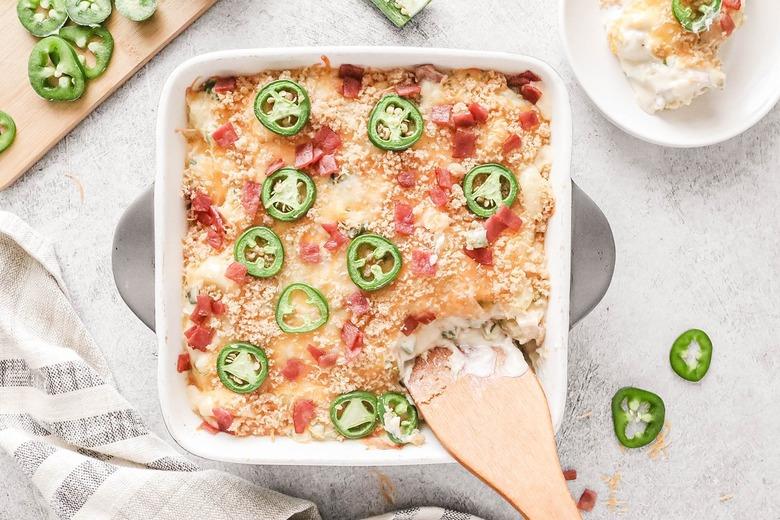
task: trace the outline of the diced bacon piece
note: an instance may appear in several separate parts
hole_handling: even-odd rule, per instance
[[[212,312],[215,316],[219,316],[223,315],[226,309],[226,305],[222,302],[217,300],[212,300],[211,303],[211,308]]]
[[[197,295],[197,301],[194,309],[190,316],[190,320],[194,323],[199,324],[203,324],[211,317],[212,311],[212,299],[206,294]]]
[[[453,144],[452,157],[461,159],[474,156],[476,152],[476,135],[473,131],[457,128],[453,137]]]
[[[322,156],[318,163],[318,175],[322,176],[326,176],[330,175],[339,171],[339,167],[335,158],[334,154],[327,154]]]
[[[241,201],[245,212],[250,219],[254,218],[259,208],[261,185],[251,180],[248,180],[244,182],[242,189],[242,196]]]
[[[435,172],[437,185],[448,193],[449,193],[454,183],[451,172],[447,169],[443,168],[436,168]]]
[[[497,240],[500,235],[507,227],[502,220],[495,215],[494,215],[487,219],[485,224],[486,232],[486,237],[489,243],[493,243]]]
[[[416,183],[417,175],[416,171],[412,170],[406,170],[399,173],[396,178],[399,185],[403,188],[408,189],[414,187]]]
[[[524,85],[520,88],[520,95],[532,104],[536,104],[542,96],[542,91],[532,85],[528,84]]]
[[[419,276],[435,276],[437,269],[432,253],[417,249],[412,250],[412,263],[411,267],[413,273]]]
[[[199,192],[194,194],[191,198],[191,208],[194,212],[199,213],[205,213],[209,212],[212,205],[212,200],[208,195]]]
[[[431,109],[431,115],[430,117],[431,121],[440,126],[451,126],[451,117],[452,105],[434,105]]]
[[[338,77],[342,79],[347,78],[352,78],[360,80],[364,77],[365,69],[362,67],[350,64],[343,64],[339,66]]]
[[[313,401],[306,399],[300,399],[295,401],[293,408],[293,421],[294,429],[297,434],[302,434],[306,429],[316,415],[316,406]]]
[[[338,354],[334,352],[326,352],[311,344],[307,346],[308,353],[309,352],[315,360],[319,366],[324,368],[334,366],[338,358]]]
[[[501,205],[494,216],[500,220],[507,228],[513,231],[517,231],[522,228],[523,222],[521,218],[512,211],[509,207],[505,205]]]
[[[358,97],[362,85],[361,80],[350,77],[343,78],[341,92],[343,96],[348,99],[354,99]]]
[[[445,74],[440,72],[431,64],[426,64],[415,67],[415,77],[418,82],[427,81],[431,81],[435,83],[440,83],[445,79]]]
[[[445,208],[449,201],[449,194],[439,186],[435,186],[429,190],[429,195],[432,201],[436,207],[441,208]]]
[[[535,128],[539,125],[539,120],[538,116],[536,112],[532,110],[520,113],[519,120],[520,124],[524,131],[529,131]]]
[[[348,360],[351,360],[358,356],[362,350],[363,346],[363,332],[355,325],[350,320],[344,323],[341,332],[341,338],[346,348],[346,356]]]
[[[723,12],[721,16],[720,23],[721,29],[724,34],[728,36],[733,32],[736,27],[734,20],[728,12]]]
[[[397,85],[395,88],[396,93],[400,96],[405,97],[410,97],[418,95],[421,93],[421,86],[417,84],[409,84],[407,85]]]
[[[468,106],[469,111],[473,117],[476,122],[481,124],[487,122],[489,114],[488,110],[481,105],[477,103],[470,103]]]
[[[412,334],[419,324],[417,320],[414,315],[408,315],[404,320],[401,328],[401,332],[406,336],[408,336]]]
[[[318,244],[301,241],[299,248],[299,255],[301,259],[304,263],[313,264],[317,264],[321,262],[320,248]]]
[[[238,262],[233,262],[226,267],[225,277],[235,282],[239,285],[243,285],[250,280],[248,273],[247,267],[243,264]]]
[[[190,370],[191,366],[190,359],[190,355],[187,351],[183,353],[179,354],[177,361],[177,372],[181,373]]]
[[[313,139],[313,142],[316,147],[321,149],[326,154],[330,154],[342,146],[342,141],[339,135],[327,125],[320,128],[315,135]]]
[[[482,265],[491,266],[493,265],[493,256],[492,249],[488,247],[473,249],[468,249],[464,247],[464,254],[478,263]]]
[[[577,479],[577,473],[576,469],[567,469],[563,471],[563,475],[566,481],[572,481]]]
[[[203,420],[199,428],[213,435],[215,435],[221,431],[217,428],[216,428],[209,423]]]
[[[424,311],[426,312],[419,313],[415,315],[417,321],[421,324],[428,324],[435,320],[437,316],[433,312],[429,311]]]
[[[213,88],[214,92],[222,94],[235,90],[236,86],[236,77],[221,77],[217,79],[217,80]]]
[[[507,154],[521,147],[522,143],[521,137],[515,133],[511,133],[505,140],[502,146],[503,152]]]
[[[742,1],[740,0],[723,0],[722,4],[724,8],[735,10],[740,10],[742,6]]]
[[[396,203],[394,209],[394,221],[396,233],[403,235],[412,235],[414,232],[414,218],[412,206],[404,203]]]
[[[212,342],[214,332],[212,329],[196,324],[191,327],[184,332],[184,335],[187,340],[189,346],[190,346],[194,349],[206,352],[208,345]]]
[[[337,250],[349,240],[339,229],[337,223],[322,223],[321,226],[330,236],[329,240],[325,242],[324,247],[328,250],[332,252]]]
[[[296,146],[295,151],[295,167],[300,169],[310,166],[320,160],[323,155],[323,151],[318,148],[315,148],[312,142],[307,142]]]
[[[370,309],[370,305],[368,300],[362,291],[357,290],[348,296],[346,302],[349,309],[354,317],[359,317],[367,313]]]
[[[218,145],[224,148],[229,148],[238,140],[238,136],[236,133],[232,123],[228,122],[220,127],[212,133],[212,137]]]
[[[230,412],[222,408],[217,407],[212,409],[212,413],[216,420],[220,431],[227,432],[233,421],[233,417]]]
[[[470,112],[452,114],[452,124],[456,127],[464,128],[473,126],[477,123],[474,117]]]
[[[592,511],[596,503],[597,497],[597,493],[594,491],[589,489],[585,489],[582,494],[577,504],[577,509],[588,512]]]
[[[209,229],[207,233],[207,242],[210,246],[216,250],[221,250],[224,244],[224,237],[222,233],[220,233],[214,229]]]
[[[519,74],[509,75],[506,76],[507,81],[507,85],[510,87],[518,88],[529,83],[534,82],[541,81],[541,78],[532,71],[528,70],[524,72]]]
[[[266,170],[266,174],[269,175],[273,173],[278,170],[284,166],[284,160],[280,158],[271,162],[268,166]]]
[[[301,374],[304,368],[304,364],[303,361],[297,358],[291,358],[287,360],[285,365],[281,371],[282,374],[287,380],[292,381],[296,380]]]

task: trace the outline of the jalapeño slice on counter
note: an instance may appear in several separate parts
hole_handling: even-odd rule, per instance
[[[693,382],[698,382],[705,376],[710,366],[712,355],[712,344],[710,339],[704,331],[697,329],[691,329],[680,335],[674,342],[670,352],[670,363],[674,371],[681,377],[686,380]]]
[[[250,275],[261,278],[267,278],[275,275],[281,270],[284,259],[284,249],[280,239],[272,230],[266,227],[257,226],[245,230],[234,245],[234,257],[236,261],[244,265]]]
[[[701,33],[709,29],[720,13],[721,9],[722,0],[710,0],[706,1],[698,0],[672,0],[672,11],[675,17],[683,28],[687,31],[695,33]]]
[[[146,20],[153,16],[157,9],[157,0],[115,0],[115,4],[117,9],[122,15],[131,20],[137,22],[141,22]]]
[[[372,0],[373,4],[395,25],[400,28],[404,26],[408,22],[426,6],[430,3],[431,0]]]
[[[260,348],[248,343],[237,342],[226,345],[219,353],[216,366],[218,375],[224,386],[235,393],[246,394],[254,391],[260,387],[268,375],[268,361],[265,352]]]
[[[10,147],[15,138],[16,132],[16,128],[14,120],[9,115],[4,112],[0,111],[0,153],[1,153]]]
[[[104,73],[107,68],[113,52],[114,41],[109,31],[101,27],[68,26],[61,29],[58,35],[73,45],[77,53],[80,62],[84,70],[87,79],[95,79]]]
[[[463,190],[469,209],[478,216],[487,218],[495,214],[501,205],[511,206],[518,194],[518,183],[514,174],[507,168],[499,164],[491,163],[474,167],[463,179]]]
[[[378,406],[377,399],[373,394],[362,391],[355,391],[338,396],[330,405],[330,418],[336,430],[343,436],[349,439],[356,439],[368,436],[374,431],[377,421],[377,410]]]
[[[111,0],[65,0],[68,15],[72,21],[79,25],[96,26],[105,21],[110,15],[112,11],[112,5]]]
[[[68,18],[65,0],[19,0],[17,4],[17,14],[20,22],[31,34],[37,37],[45,37],[56,33],[66,22]]]
[[[647,445],[655,439],[663,427],[665,415],[665,407],[662,399],[657,395],[648,391],[632,387],[626,387],[619,389],[612,400],[612,415],[615,434],[622,445],[628,448],[637,448]]]
[[[293,283],[285,288],[280,295],[276,307],[275,318],[281,330],[287,333],[304,333],[313,331],[325,324],[329,317],[329,307],[323,294],[318,290],[304,283]]]
[[[370,114],[368,126],[368,137],[374,145],[383,150],[400,151],[405,150],[417,142],[422,135],[424,126],[422,115],[414,103],[397,95],[387,95],[379,101]]]
[[[302,86],[292,80],[277,80],[268,84],[260,90],[255,99],[254,108],[256,117],[262,125],[272,132],[282,136],[291,136],[296,134],[302,129],[309,119],[311,104],[306,91]]]
[[[387,433],[390,440],[397,444],[404,444],[408,442],[407,438],[415,432],[419,424],[418,413],[416,407],[402,394],[395,392],[387,392],[380,397],[378,401],[378,414],[384,429]],[[396,436],[396,432],[400,433],[401,437]]]
[[[358,287],[366,291],[375,291],[388,285],[397,277],[402,266],[402,257],[396,246],[384,237],[373,234],[362,234],[352,240],[347,251],[347,267],[349,276]]]
[[[80,98],[84,93],[86,86],[86,77],[83,69],[73,48],[62,38],[55,36],[50,36],[38,42],[33,48],[28,63],[28,74],[31,85],[37,94],[42,98],[53,101],[71,101]]]
[[[277,171],[265,179],[262,189],[262,202],[268,214],[275,219],[283,221],[293,221],[303,217],[313,204],[316,197],[316,186],[310,177],[304,173],[294,168],[286,167]]]

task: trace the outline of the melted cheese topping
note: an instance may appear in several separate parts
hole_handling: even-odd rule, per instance
[[[422,139],[404,152],[385,152],[373,146],[367,138],[366,121],[373,106],[396,86],[414,82],[412,70],[367,70],[358,99],[345,99],[340,93],[341,81],[334,70],[316,66],[301,70],[265,72],[237,79],[236,90],[225,94],[188,90],[189,128],[181,131],[189,146],[182,191],[186,199],[197,193],[209,194],[225,225],[224,247],[215,251],[207,242],[208,227],[193,219],[184,239],[183,324],[187,329],[198,294],[206,294],[225,305],[225,312],[203,324],[214,330],[214,338],[204,353],[184,346],[191,356],[188,391],[195,411],[214,426],[213,408],[222,407],[235,417],[230,430],[237,435],[288,435],[300,440],[339,438],[328,418],[329,404],[337,395],[358,389],[374,392],[403,391],[400,382],[412,356],[437,345],[453,348],[453,369],[472,374],[521,375],[527,368],[521,346],[530,355],[542,342],[549,287],[544,256],[544,234],[555,204],[548,178],[551,166],[549,122],[542,104],[533,106],[508,87],[502,73],[469,69],[450,71],[441,84],[424,81],[418,103],[426,124]],[[308,142],[323,125],[337,131],[343,143],[336,153],[339,172],[326,178],[310,172],[317,188],[316,201],[306,216],[293,223],[274,221],[260,208],[256,216],[248,215],[241,198],[246,182],[263,183],[268,165],[281,158],[286,165],[294,164],[295,146]],[[463,254],[463,248],[485,246],[484,221],[469,213],[459,182],[469,169],[491,161],[505,164],[517,177],[521,191],[511,209],[525,222],[520,232],[504,232],[493,245],[494,265],[487,269]],[[369,312],[359,316],[350,310],[346,300],[358,290],[347,274],[344,245],[334,253],[322,247],[329,237],[321,225],[335,223],[348,236],[367,231],[385,236],[399,247],[404,263],[397,279],[387,288],[368,294]],[[310,121],[297,136],[286,138],[271,133],[258,122],[253,113],[254,96],[266,83],[281,78],[293,79],[308,90],[312,105]],[[242,287],[224,276],[238,235],[255,224],[271,227],[281,239],[285,252],[284,268],[275,276],[267,279],[252,278]],[[329,322],[309,334],[284,334],[275,322],[274,312],[279,292],[293,282],[304,282],[320,290],[329,302]],[[269,360],[269,376],[258,391],[244,395],[230,393],[217,378],[215,363],[222,346],[239,340],[264,348]],[[438,104],[449,104],[457,114],[473,101],[489,110],[489,122],[472,128],[478,137],[476,157],[460,160],[452,159],[452,130],[430,122],[431,109]],[[428,192],[436,183],[436,168],[449,168],[455,181],[447,207],[438,209],[432,202]],[[315,417],[303,435],[293,432],[292,408],[302,398],[316,404]],[[347,356],[340,330],[349,320],[363,332],[364,347],[356,357]],[[395,233],[394,208],[398,202],[413,207],[415,233],[409,236]],[[407,316],[433,311],[439,318],[406,337],[400,331]],[[220,148],[210,136],[213,131],[229,121],[239,138],[231,149]],[[412,267],[413,250],[429,252],[436,276],[419,276]],[[521,112],[536,110],[542,123],[532,131],[523,131],[518,120]],[[320,263],[305,263],[298,254],[303,243],[320,245]],[[334,366],[321,367],[309,352],[309,345],[338,356]],[[417,171],[416,186],[404,189],[397,183],[398,174],[407,170]],[[522,147],[505,155],[502,142],[512,133],[522,136]],[[281,373],[290,360],[299,360],[303,370],[293,381]],[[496,330],[485,336],[487,326]],[[415,433],[413,443],[423,438]]]

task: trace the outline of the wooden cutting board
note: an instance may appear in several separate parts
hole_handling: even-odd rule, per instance
[[[115,40],[114,53],[108,69],[101,77],[89,82],[86,94],[76,102],[52,103],[38,97],[29,84],[27,73],[28,58],[37,39],[28,33],[19,23],[16,12],[17,0],[0,0],[0,110],[10,114],[18,126],[14,144],[0,155],[0,190],[4,189],[27,170],[105,99],[167,44],[216,2],[216,0],[160,0],[157,12],[150,20],[140,23],[130,21],[115,10],[106,26]]]

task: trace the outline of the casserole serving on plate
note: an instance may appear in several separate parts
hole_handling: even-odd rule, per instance
[[[341,442],[343,430],[327,424],[327,402],[348,390],[398,391],[404,350],[411,354],[418,347],[396,348],[411,339],[419,345],[426,329],[438,336],[454,333],[444,318],[463,313],[485,325],[496,324],[535,348],[530,357],[547,393],[555,425],[559,425],[565,397],[570,225],[569,160],[571,134],[567,96],[558,75],[538,61],[510,55],[438,50],[343,49],[285,49],[220,53],[193,59],[176,69],[163,92],[158,124],[158,177],[155,189],[157,328],[160,345],[160,394],[164,418],[173,437],[186,449],[202,457],[246,463],[375,464],[444,462],[450,459],[423,427],[424,442],[398,449],[376,449],[358,441]],[[549,195],[521,199],[535,192],[528,173],[508,174],[469,151],[462,158],[462,128],[477,123],[463,120],[464,113],[482,119],[479,109],[455,103],[451,120],[460,117],[456,130],[434,128],[435,82],[420,82],[422,93],[404,92],[415,66],[426,62],[452,76],[444,85],[491,84],[490,74],[511,75],[531,70],[544,92],[536,109],[541,135],[523,134],[529,154],[545,156],[540,166]],[[484,221],[489,235],[498,215],[507,218],[508,207],[528,220],[525,230],[494,240],[496,249],[516,241],[526,254],[537,235],[546,258],[546,271],[537,285],[528,282],[530,299],[548,302],[546,315],[537,317],[535,334],[521,333],[504,305],[469,315],[467,297],[455,303],[456,311],[442,309],[439,294],[495,275],[469,276],[469,268],[479,273]],[[350,169],[371,169],[359,161],[373,154],[366,146],[387,150],[376,156],[406,157],[430,189],[406,191],[388,163],[367,180],[350,180]],[[462,197],[462,229],[438,234],[436,206],[445,203],[435,189],[445,189],[455,207]],[[478,99],[495,114],[507,112],[514,121],[531,105],[507,91],[505,99],[482,95]],[[341,375],[318,386],[308,370],[339,344],[335,364]],[[368,68],[361,91],[320,63],[324,55],[335,70],[344,63]],[[452,133],[454,161],[428,170],[424,156]],[[524,208],[546,198],[554,200],[555,210],[536,233]],[[239,200],[248,180],[256,184],[261,216],[250,218]],[[359,107],[344,120],[328,117],[322,106],[351,97]],[[213,181],[213,171],[240,171],[241,179],[220,194]],[[292,421],[293,409],[303,398],[317,410],[302,429]],[[378,327],[355,314],[354,298],[380,317],[389,327]],[[435,269],[450,273],[439,288],[414,299],[416,290],[430,284]],[[263,310],[253,314],[241,300],[246,282],[259,291],[253,299]],[[396,251],[374,269],[365,266],[367,250]],[[504,205],[491,206],[487,180],[496,177]],[[352,424],[360,414],[349,404],[330,412]],[[418,318],[424,307],[436,310],[439,317],[420,319],[412,334],[408,317]],[[209,112],[231,102],[236,105],[225,117],[208,117]],[[338,134],[340,152],[320,142],[330,133]],[[180,353],[191,362],[186,377],[176,371]],[[398,193],[415,215],[398,217]],[[279,154],[283,164],[256,174],[252,168],[277,162],[271,155]],[[199,426],[203,422],[207,430],[221,427],[234,435],[212,435]],[[525,280],[517,278],[503,284],[522,292]],[[363,112],[368,112],[358,132],[347,131]],[[507,248],[501,262],[512,264],[514,250]],[[323,93],[336,80],[339,97]],[[455,235],[463,236],[466,244],[455,253]],[[533,157],[519,158],[509,166],[533,163]],[[312,245],[325,245],[315,262]],[[343,249],[332,243],[334,237],[344,236]],[[338,164],[323,162],[323,155],[333,155]],[[459,182],[449,182],[442,170],[448,170]],[[258,401],[273,403],[270,408],[256,408]],[[262,400],[252,393],[262,384]],[[420,118],[403,119],[416,109]],[[241,167],[213,164],[226,160]],[[283,87],[263,97],[268,87]],[[390,213],[388,230],[381,216]],[[221,415],[230,412],[230,427]],[[394,113],[407,128],[393,122]]]

